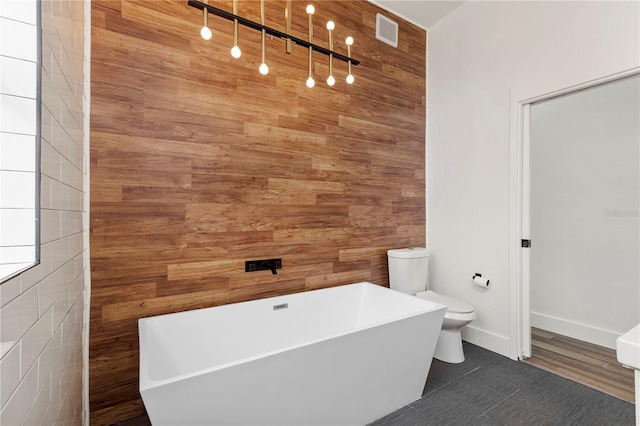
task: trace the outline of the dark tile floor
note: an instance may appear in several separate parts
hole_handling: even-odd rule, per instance
[[[634,405],[622,400],[563,378],[522,362],[515,361],[465,342],[464,346],[466,359],[462,364],[447,364],[434,359],[422,398],[374,422],[369,426],[426,426],[430,425],[445,426],[509,426],[513,425],[532,426],[635,426]],[[118,423],[117,426],[147,426],[151,423],[146,415]]]
[[[558,376],[522,362],[515,361],[465,342],[464,346],[466,359],[462,364],[447,364],[434,359],[422,398],[374,422],[370,426],[402,425],[411,426],[436,425],[440,426],[487,425],[520,425],[631,426],[635,425],[634,405],[622,400]]]

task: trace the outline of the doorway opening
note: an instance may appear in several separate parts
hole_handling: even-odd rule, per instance
[[[517,266],[519,313],[518,356],[549,370],[589,385],[613,373],[607,370],[608,366],[619,366],[615,358],[615,338],[640,322],[639,214],[640,180],[638,168],[640,163],[640,75],[637,70],[518,103],[520,115],[518,120],[520,158],[519,169],[518,238],[531,243],[518,245]],[[625,399],[624,392],[608,388],[606,383],[592,386]],[[571,370],[581,371],[586,374],[576,376]]]

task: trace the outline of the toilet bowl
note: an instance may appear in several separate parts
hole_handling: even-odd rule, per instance
[[[469,323],[477,317],[472,305],[462,300],[447,296],[429,290],[417,293],[416,297],[427,300],[447,306],[447,309],[435,351],[434,356],[438,360],[450,363],[460,363],[465,360],[461,335],[461,328]]]
[[[464,361],[464,355],[460,329],[476,318],[476,314],[471,304],[462,300],[440,294],[428,289],[429,251],[425,248],[405,248],[388,250],[389,282],[391,288],[427,300],[447,306],[447,309],[433,358],[450,363],[460,363]]]

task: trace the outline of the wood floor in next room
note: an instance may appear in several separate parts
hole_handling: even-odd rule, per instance
[[[551,332],[532,327],[532,357],[524,361],[530,364],[582,384],[632,403],[634,402],[634,383],[633,370],[625,368],[617,362],[615,350],[596,345]]]

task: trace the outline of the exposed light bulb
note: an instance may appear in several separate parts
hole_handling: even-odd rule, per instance
[[[306,13],[312,15],[315,13],[315,7],[311,4],[306,7]]]
[[[354,76],[350,74],[348,76],[347,74],[346,80],[347,84],[352,84],[354,81]]]
[[[210,40],[212,37],[212,32],[207,26],[203,26],[201,29],[200,33],[201,37],[205,40]]]
[[[236,59],[241,57],[241,51],[239,47],[237,46],[233,46],[233,47],[231,50],[231,54],[233,58],[237,58]]]
[[[329,76],[327,79],[327,84],[330,86],[334,86],[335,82],[335,78],[333,76]]]
[[[259,68],[259,72],[263,75],[267,75],[269,71],[269,68],[266,63],[262,63]]]
[[[328,21],[326,26],[327,30],[331,30],[330,31],[335,29],[335,23],[332,21]]]
[[[350,36],[348,37],[347,37],[345,41],[346,45],[353,45],[354,41],[354,39]]]
[[[315,86],[315,82],[313,78],[311,77],[310,77],[306,80],[306,84],[308,88],[313,88]]]

